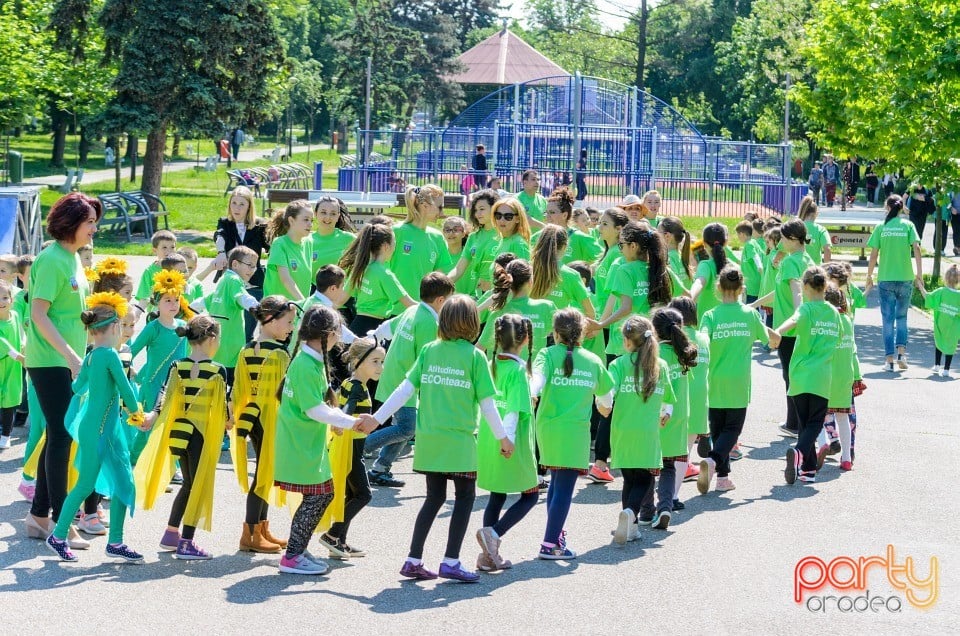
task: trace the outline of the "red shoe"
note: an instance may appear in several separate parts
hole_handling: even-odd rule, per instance
[[[595,483],[609,483],[614,481],[614,478],[608,468],[601,469],[594,463],[590,468],[587,477]]]
[[[848,471],[852,471],[853,469],[853,463],[850,461],[843,461],[840,465],[840,469],[845,472]]]
[[[700,473],[700,469],[699,466],[691,462],[688,462],[686,471],[685,475],[683,479],[684,482],[696,481]]]

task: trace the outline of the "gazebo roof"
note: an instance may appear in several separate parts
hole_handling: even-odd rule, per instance
[[[488,84],[505,85],[525,82],[541,78],[560,75],[569,75],[569,73],[504,27],[499,31],[460,55],[458,59],[467,70],[449,77],[450,81],[466,84]]]

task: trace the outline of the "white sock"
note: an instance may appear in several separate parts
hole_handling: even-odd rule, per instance
[[[415,558],[411,557],[407,557],[406,562],[410,563],[415,566],[421,565],[423,563],[422,559]]]
[[[460,564],[460,560],[458,559],[454,559],[445,557],[442,562],[446,565],[451,566],[449,567],[454,567]]]
[[[851,461],[851,427],[849,415],[845,413],[837,413],[836,418],[841,447],[841,461]]]
[[[677,499],[684,478],[689,464],[686,462],[675,461],[674,464],[677,477],[675,480],[675,484],[673,498]]]
[[[493,527],[489,527],[486,529],[488,529],[495,539],[499,539],[500,537],[496,532]]]

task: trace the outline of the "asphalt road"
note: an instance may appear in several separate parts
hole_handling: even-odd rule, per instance
[[[26,430],[17,428],[14,448],[0,453],[0,604],[11,632],[97,632],[177,634],[205,629],[225,633],[426,633],[484,631],[588,633],[745,633],[956,633],[960,606],[960,501],[956,487],[960,381],[929,377],[933,349],[931,321],[917,311],[910,314],[912,367],[904,373],[883,373],[879,314],[874,293],[870,308],[857,313],[858,344],[868,390],[858,401],[857,461],[854,472],[843,474],[829,461],[814,485],[784,485],[782,473],[787,441],[775,430],[786,409],[777,358],[757,351],[753,373],[753,398],[741,442],[745,457],[733,466],[734,492],[698,495],[694,483],[684,484],[680,495],[687,505],[667,531],[641,530],[641,541],[619,548],[610,543],[619,508],[619,487],[579,483],[567,526],[570,545],[581,557],[569,563],[534,560],[546,519],[542,501],[504,540],[501,552],[516,564],[512,570],[483,577],[477,585],[405,582],[399,575],[424,489],[423,478],[412,473],[410,456],[401,461],[394,472],[409,483],[403,490],[376,490],[372,504],[356,519],[349,541],[368,550],[369,557],[333,565],[330,575],[312,578],[277,573],[278,557],[237,552],[244,503],[225,453],[219,466],[213,534],[198,533],[198,542],[217,556],[209,562],[179,562],[157,548],[173,496],[164,496],[153,511],[139,511],[127,523],[127,542],[147,555],[144,565],[117,565],[104,558],[105,538],[96,538],[77,563],[61,564],[41,542],[24,537],[21,521],[29,508],[16,492]],[[927,578],[932,557],[939,562],[938,601],[924,612],[909,604],[906,590],[895,589],[882,567],[873,566],[864,579],[875,609],[844,611],[863,591],[827,589],[806,592],[803,605],[794,602],[795,567],[803,558],[884,557],[892,544],[898,566],[911,556],[916,577]],[[435,568],[441,560],[451,506],[444,508],[426,547],[426,564]],[[471,534],[479,527],[486,496],[479,496],[462,556],[471,567],[479,550]],[[290,523],[287,510],[271,511],[272,526],[282,535]],[[836,568],[833,582],[850,579],[850,567]],[[815,564],[803,571],[809,581],[817,579]],[[141,270],[147,259],[132,259]]]

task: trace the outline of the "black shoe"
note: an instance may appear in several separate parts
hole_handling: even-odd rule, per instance
[[[22,427],[26,426],[28,417],[27,413],[19,411],[15,413],[13,424],[14,427]]]
[[[829,451],[828,455],[835,455],[841,453],[841,446],[839,440],[835,440],[830,443]]]
[[[710,437],[706,435],[700,435],[697,444],[697,451],[698,455],[701,459],[705,459],[709,457],[709,454],[712,449],[712,446]]]
[[[685,509],[685,504],[679,500],[678,499],[674,499],[673,501],[672,508],[673,511],[681,511]]]
[[[538,486],[538,490],[543,491],[548,490],[550,481],[542,477],[539,478]]]
[[[381,472],[372,470],[368,472],[368,477],[370,484],[374,486],[399,488],[404,486],[406,482],[395,478],[388,472]]]

